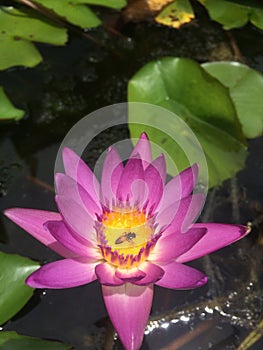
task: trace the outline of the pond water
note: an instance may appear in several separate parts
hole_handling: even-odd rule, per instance
[[[127,101],[126,88],[128,80],[146,62],[165,55],[190,57],[202,62],[216,59],[234,59],[228,39],[218,26],[207,22],[202,28],[189,26],[179,32],[150,24],[128,24],[123,30],[124,38],[113,37],[101,31],[93,32],[101,43],[97,46],[84,38],[73,36],[66,47],[58,48],[41,45],[39,47],[45,59],[43,63],[31,70],[21,69],[1,73],[0,82],[19,107],[27,111],[26,118],[17,124],[11,123],[0,125],[0,211],[13,206],[56,210],[53,189],[53,170],[57,152],[61,142],[68,131],[78,120],[94,110],[110,104]],[[233,179],[227,181],[220,187],[210,191],[200,220],[245,224],[252,220],[252,234],[244,240],[190,264],[206,272],[210,278],[207,286],[191,291],[178,291],[156,288],[150,321],[146,329],[142,350],[151,349],[175,350],[236,349],[241,342],[256,326],[262,316],[262,273],[263,185],[263,137],[249,142],[249,155],[245,168]],[[3,326],[3,330],[15,330],[21,334],[69,342],[76,349],[122,349],[121,344],[117,341],[113,344],[112,338],[113,332],[106,313],[99,284],[95,282],[89,285],[65,290],[37,290],[28,304],[11,320]],[[58,256],[2,216],[0,236],[2,250],[23,255],[42,262],[55,260]],[[263,72],[263,33],[249,26],[232,32],[247,64]],[[108,131],[93,140],[86,155],[86,162],[92,167],[101,153],[112,143],[129,136],[126,125]],[[263,349],[263,340],[259,340],[251,349]]]

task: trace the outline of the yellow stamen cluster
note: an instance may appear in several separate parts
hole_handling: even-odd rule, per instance
[[[101,227],[100,227],[103,239],[106,243],[101,242],[101,250],[105,259],[114,265],[123,268],[128,268],[137,266],[148,257],[150,251],[154,245],[155,239],[153,239],[153,228],[152,219],[147,217],[147,216],[144,212],[137,209],[133,210],[122,209],[106,212],[102,215]]]

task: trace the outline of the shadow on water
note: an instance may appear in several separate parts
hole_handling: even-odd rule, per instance
[[[202,62],[213,59],[234,59],[226,36],[219,27],[208,22],[203,28],[187,26],[179,32],[150,24],[129,24],[123,30],[126,38],[114,38],[106,33],[98,31],[97,35],[103,43],[102,48],[80,37],[71,37],[69,44],[63,48],[39,45],[45,61],[32,70],[20,69],[0,74],[0,83],[4,85],[9,96],[15,96],[17,106],[27,111],[27,117],[18,123],[2,125],[0,131],[0,210],[15,206],[55,210],[53,187],[53,168],[59,145],[69,129],[80,119],[92,111],[110,104],[126,101],[126,88],[128,80],[146,62],[165,55],[190,57]],[[245,240],[191,264],[206,272],[210,277],[209,284],[197,290],[177,291],[156,288],[152,312],[142,349],[183,350],[236,349],[242,340],[260,321],[262,306],[262,282],[263,186],[263,165],[262,161],[263,137],[249,142],[249,155],[246,168],[234,179],[225,182],[223,186],[210,191],[201,220],[246,224],[250,220],[253,225],[253,234]],[[10,321],[4,326],[4,330],[15,330],[22,334],[70,342],[77,350],[122,348],[118,341],[112,344],[113,329],[107,317],[100,288],[96,281],[89,285],[65,290],[36,291],[32,300]],[[4,251],[17,253],[43,262],[55,260],[58,256],[1,216],[0,229],[0,239]],[[249,65],[263,72],[263,33],[248,26],[233,32],[240,49]],[[110,144],[128,136],[127,127],[109,130],[93,140],[86,155],[86,160],[92,167],[100,154]],[[252,349],[261,349],[263,343],[261,339]]]

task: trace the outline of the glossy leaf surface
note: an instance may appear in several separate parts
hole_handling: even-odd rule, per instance
[[[233,28],[237,28],[245,25],[249,21],[256,26],[261,29],[263,29],[263,10],[256,8],[235,3],[224,0],[205,0],[205,6],[207,9],[211,18],[216,21],[223,25],[224,29],[228,30]]]
[[[203,67],[207,72],[219,80],[223,84],[230,89],[230,94],[235,105],[238,117],[242,125],[243,132],[247,138],[254,138],[262,135],[263,131],[263,75],[246,65],[235,62],[215,62],[204,64]]]
[[[18,312],[27,302],[31,297],[33,293],[34,289],[30,288],[25,284],[25,280],[28,276],[30,274],[38,268],[39,268],[39,264],[27,258],[12,254],[7,254],[0,251],[0,267],[1,265],[0,278],[1,282],[0,287],[0,324],[2,324],[8,320]]]
[[[232,176],[243,167],[246,156],[246,146],[239,122],[236,115],[235,109],[227,88],[222,85],[219,81],[211,76],[195,62],[189,59],[171,58],[165,58],[149,63],[139,70],[129,82],[128,93],[129,102],[142,102],[154,104],[166,108],[181,117],[190,127],[196,135],[206,155],[208,164],[210,186],[213,186]],[[141,125],[130,125],[131,137],[137,137],[143,131],[147,131],[151,140],[159,145],[167,151],[181,171],[187,166],[186,160],[178,146],[169,138],[156,131]],[[129,114],[129,122],[133,123],[133,115]],[[168,163],[168,173],[175,175],[171,169]],[[147,120],[147,125],[151,125],[151,120]],[[170,125],[171,131],[174,125]],[[165,119],[160,122],[165,123]]]

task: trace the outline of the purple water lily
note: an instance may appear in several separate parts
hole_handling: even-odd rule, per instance
[[[15,208],[4,211],[7,216],[41,242],[61,255],[64,259],[46,264],[30,275],[26,281],[29,286],[37,288],[68,288],[89,283],[97,279],[101,284],[105,304],[113,324],[126,350],[135,350],[140,348],[152,303],[154,284],[167,288],[180,289],[189,289],[203,286],[207,281],[207,277],[201,272],[183,264],[221,248],[243,237],[248,231],[246,226],[209,223],[193,223],[200,210],[203,199],[202,194],[192,194],[198,174],[198,166],[194,165],[180,173],[165,185],[166,173],[165,157],[162,155],[152,161],[150,144],[146,135],[142,134],[125,166],[114,147],[109,149],[104,163],[100,185],[91,169],[71,150],[65,147],[63,154],[65,174],[56,174],[56,201],[60,213],[39,210]]]

